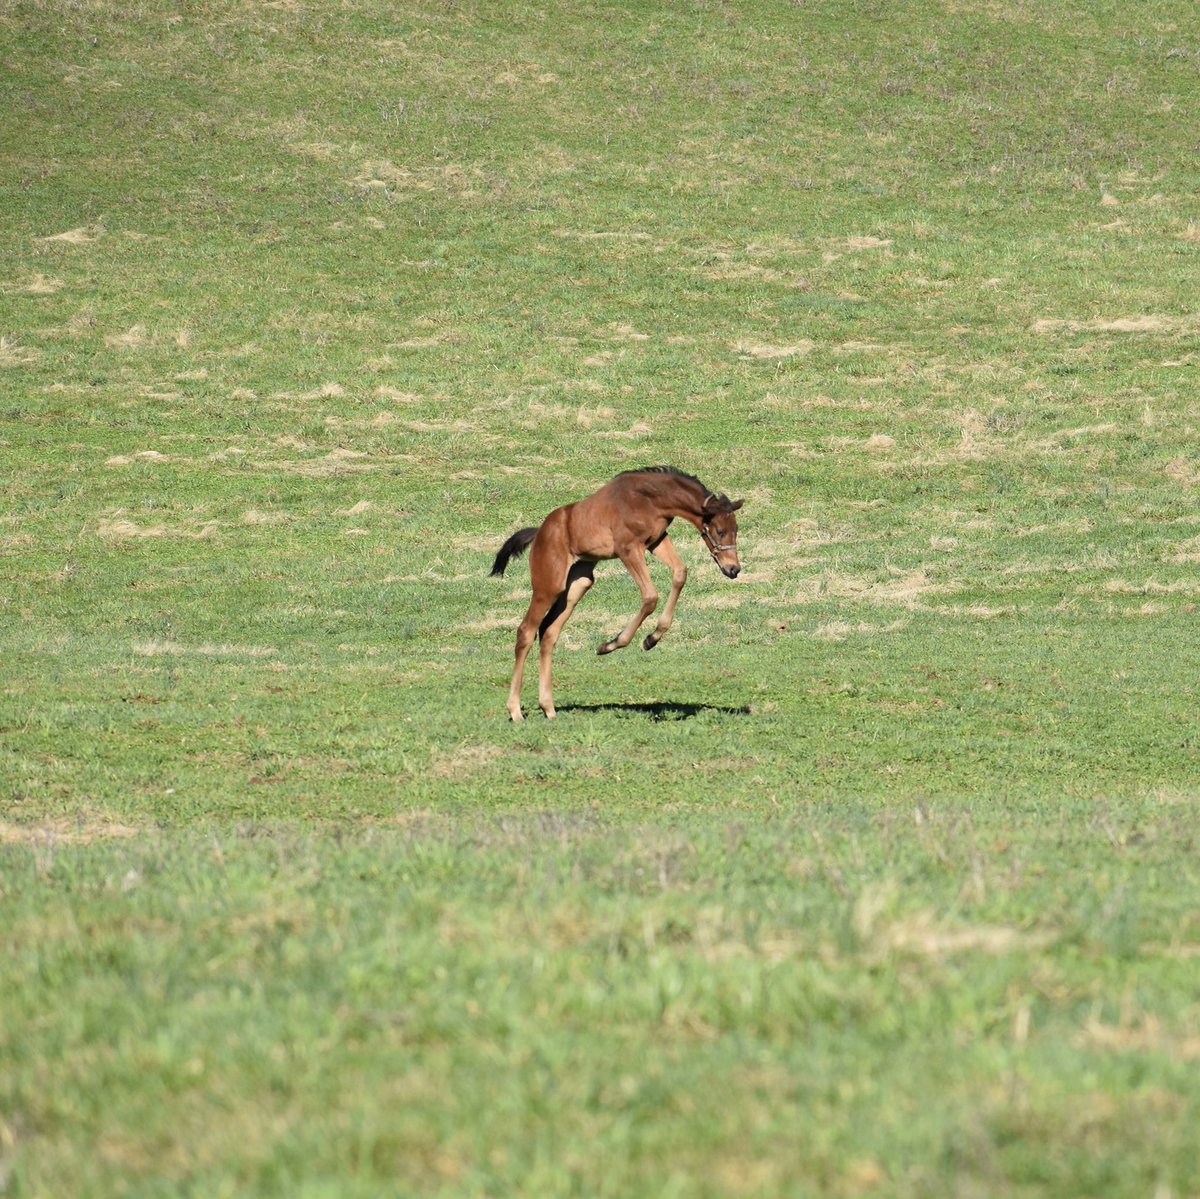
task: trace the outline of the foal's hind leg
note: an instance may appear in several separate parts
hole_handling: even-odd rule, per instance
[[[507,708],[513,721],[523,720],[520,698],[525,660],[536,636],[539,626],[557,597],[557,592],[540,592],[536,589],[527,611],[517,630],[514,669],[507,704]]]
[[[653,648],[672,625],[675,608],[681,592],[687,580],[687,569],[668,537],[664,537],[652,551],[655,555],[670,568],[672,575],[672,587],[671,592],[654,631],[643,640],[643,649],[648,650]]]
[[[628,571],[638,585],[642,598],[641,608],[629,621],[620,634],[599,646],[597,652],[602,655],[626,646],[631,642],[639,627],[657,606],[658,596],[645,561],[645,547],[641,543],[630,549],[621,551],[618,555]]]
[[[507,704],[507,708],[513,721],[523,720],[520,697],[525,659],[544,619],[563,592],[569,564],[569,558],[561,530],[553,527],[549,517],[540,530],[532,546],[530,557],[530,571],[533,594],[528,609],[517,630],[514,669]]]
[[[548,719],[553,719],[556,714],[552,697],[551,667],[553,651],[561,631],[577,603],[592,585],[595,563],[579,561],[573,565],[568,573],[566,590],[547,614],[542,624],[539,660],[539,705]]]

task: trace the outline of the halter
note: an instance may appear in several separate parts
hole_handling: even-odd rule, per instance
[[[736,551],[736,543],[722,544],[718,543],[709,528],[709,521],[702,519],[700,530],[700,534],[713,559],[719,565],[718,555],[721,551],[732,550]],[[704,502],[706,506],[710,500],[718,500],[717,495],[707,489]]]
[[[715,538],[710,531],[708,522],[703,522],[700,532],[702,539],[706,545],[715,561],[720,551],[736,549],[735,543],[723,544],[717,543]]]

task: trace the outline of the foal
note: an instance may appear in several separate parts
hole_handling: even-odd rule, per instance
[[[718,566],[730,580],[739,574],[736,512],[744,503],[712,492],[696,478],[666,465],[622,472],[589,497],[553,510],[539,528],[525,528],[513,534],[499,550],[490,574],[502,576],[509,560],[531,546],[530,567],[533,596],[517,632],[514,671],[507,704],[512,720],[522,720],[520,696],[525,660],[536,634],[540,634],[539,705],[547,718],[555,717],[551,680],[551,661],[555,643],[572,610],[592,584],[596,562],[618,557],[638,584],[642,605],[617,636],[598,646],[599,655],[628,646],[640,626],[656,607],[659,599],[644,558],[650,551],[671,569],[672,590],[655,628],[643,641],[643,649],[652,649],[671,626],[675,608],[688,573],[666,532],[675,516],[690,522],[698,531]]]

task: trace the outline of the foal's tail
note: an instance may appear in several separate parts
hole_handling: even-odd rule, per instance
[[[503,576],[508,563],[511,558],[524,552],[534,539],[538,531],[535,527],[521,529],[513,534],[501,547],[495,559],[491,572],[491,576]]]

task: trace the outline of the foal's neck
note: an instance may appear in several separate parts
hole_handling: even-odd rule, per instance
[[[673,480],[675,485],[670,496],[671,514],[688,520],[699,527],[705,502],[712,493],[696,479],[682,476],[674,476]]]

